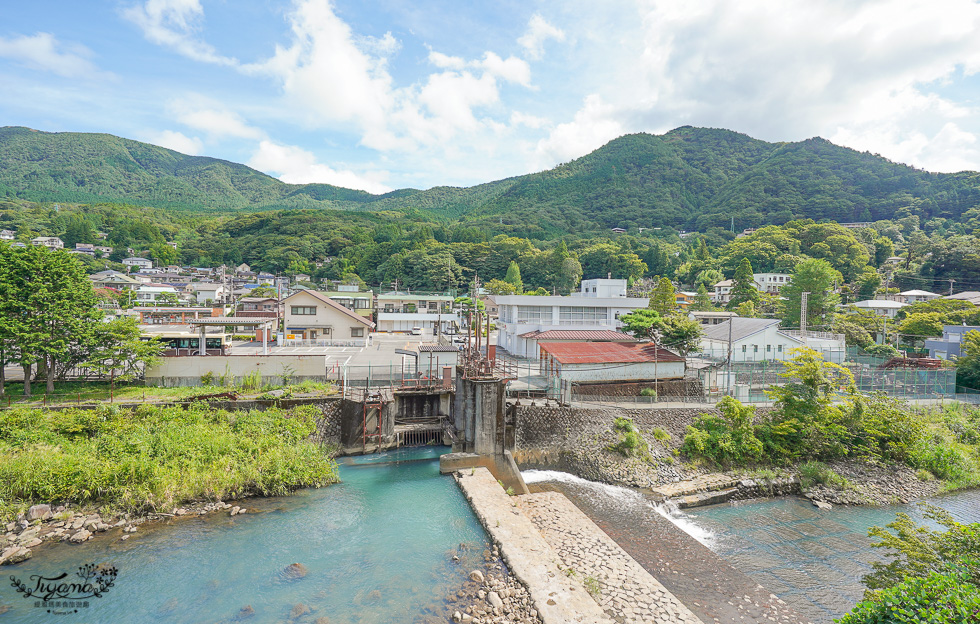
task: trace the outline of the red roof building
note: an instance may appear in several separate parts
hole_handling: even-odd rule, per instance
[[[610,383],[647,381],[683,378],[685,371],[685,360],[681,356],[650,343],[585,342],[581,343],[540,343],[542,373],[549,376],[556,376],[562,380],[578,383]]]

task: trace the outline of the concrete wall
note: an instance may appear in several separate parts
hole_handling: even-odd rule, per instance
[[[562,364],[560,375],[561,380],[582,383],[604,383],[652,380],[657,379],[676,379],[683,378],[685,371],[685,362],[669,361],[671,362],[642,362],[618,364],[614,364],[604,367],[598,364]]]
[[[238,383],[247,375],[257,370],[262,377],[262,382],[270,384],[282,384],[284,376],[293,382],[309,380],[326,382],[325,355],[288,355],[232,356],[193,356],[164,358],[160,364],[145,372],[146,385],[171,387],[176,386],[199,386],[201,377],[210,372],[214,377],[227,376]]]
[[[459,374],[456,381],[456,393],[454,409],[455,426],[459,437],[465,441],[465,448],[457,450],[480,454],[503,454],[505,437],[504,391],[502,382],[494,380],[482,381],[462,378]]]

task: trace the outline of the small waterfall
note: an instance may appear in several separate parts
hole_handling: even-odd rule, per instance
[[[683,512],[671,500],[656,504],[641,492],[630,488],[590,481],[568,473],[557,471],[531,469],[521,473],[525,483],[557,482],[573,486],[588,492],[589,498],[598,503],[614,505],[620,508],[632,507],[636,509],[647,508],[652,509],[664,518],[701,543],[709,547],[715,533],[696,524],[691,516]]]
[[[680,510],[676,503],[668,499],[661,503],[650,504],[656,512],[702,544],[710,547],[715,536],[713,532],[695,523],[693,517]]]

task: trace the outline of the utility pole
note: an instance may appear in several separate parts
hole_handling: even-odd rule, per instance
[[[801,336],[805,346],[807,342],[806,337],[806,330],[808,318],[808,298],[811,292],[803,292],[801,295],[801,305],[800,318]]]
[[[948,281],[950,282],[949,295],[952,296],[953,294],[953,285],[956,281],[955,279],[951,278]]]
[[[730,317],[728,321],[729,326],[728,331],[728,342],[727,365],[727,382],[726,380],[727,389],[726,394],[730,396],[732,388],[732,359],[733,355],[732,351],[733,319]]]

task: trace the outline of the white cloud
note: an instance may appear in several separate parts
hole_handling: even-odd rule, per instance
[[[189,137],[178,131],[173,131],[167,130],[148,138],[148,142],[180,152],[189,155],[200,155],[203,149],[203,142],[197,137]]]
[[[450,56],[430,49],[428,60],[437,67],[445,69],[460,70],[464,69],[467,65],[466,61],[463,58],[455,56]]]
[[[361,174],[348,170],[337,170],[317,162],[314,154],[296,146],[281,145],[267,140],[262,140],[258,149],[247,164],[258,170],[279,174],[279,179],[290,184],[324,183],[346,188],[363,190],[376,194],[384,193],[393,190],[381,181],[386,177],[386,172],[373,172]]]
[[[530,58],[537,60],[541,58],[544,52],[543,48],[544,42],[550,39],[561,41],[565,41],[565,33],[560,29],[550,24],[539,14],[534,14],[529,21],[527,31],[518,39],[518,43],[526,50]]]
[[[213,47],[195,37],[195,33],[204,17],[204,12],[199,0],[147,0],[142,4],[134,5],[122,10],[123,17],[137,25],[150,42],[168,47],[181,54],[194,60],[221,65],[234,66],[238,64],[237,60],[218,54]]]
[[[615,107],[604,102],[601,96],[593,93],[585,99],[583,107],[578,111],[571,122],[560,124],[553,129],[547,138],[541,140],[536,147],[536,168],[546,168],[558,163],[574,159],[594,150],[624,133],[624,126],[616,119],[618,111]]]
[[[169,108],[176,121],[191,128],[208,134],[211,139],[218,139],[228,137],[246,139],[261,139],[265,137],[265,133],[261,130],[248,124],[239,114],[227,108],[220,103],[201,96],[196,95],[171,101]]]
[[[92,54],[88,48],[75,44],[67,44],[60,42],[51,34],[42,32],[34,35],[9,38],[0,37],[0,58],[7,58],[33,69],[53,73],[68,78],[89,78],[108,77],[111,75],[102,72],[89,60]]]
[[[531,72],[530,67],[527,62],[521,59],[511,56],[504,60],[494,52],[486,52],[482,61],[474,64],[483,68],[487,73],[501,78],[509,82],[513,82],[525,86],[530,86],[531,76]]]

